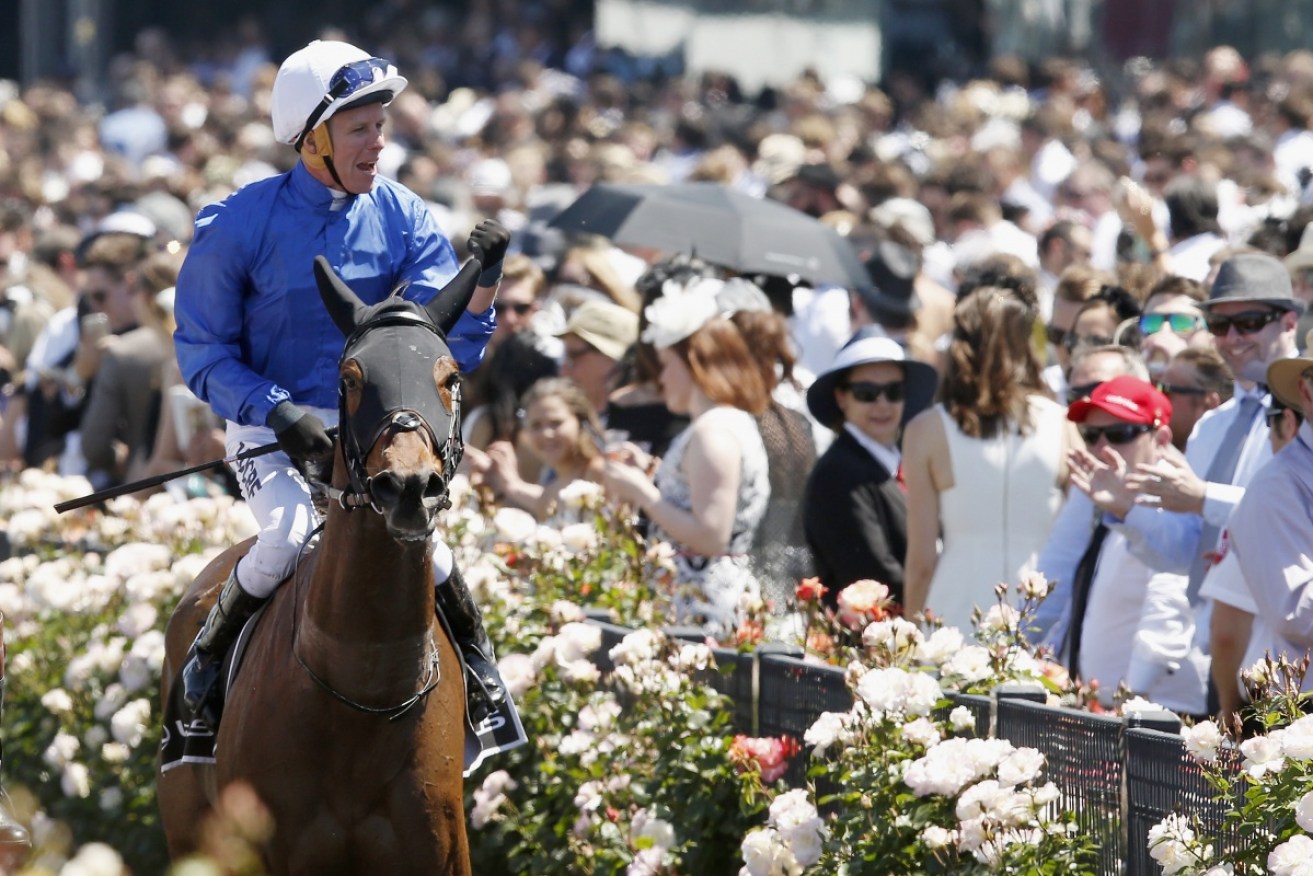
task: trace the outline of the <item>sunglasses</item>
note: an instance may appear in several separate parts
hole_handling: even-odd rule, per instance
[[[1190,334],[1202,327],[1204,320],[1199,314],[1178,313],[1160,314],[1145,314],[1140,316],[1138,325],[1142,333],[1149,335],[1159,332],[1166,326],[1173,332],[1180,335]]]
[[[337,70],[329,80],[329,90],[322,100],[308,116],[304,127],[294,144],[295,149],[299,151],[308,135],[314,128],[332,103],[342,97],[351,95],[366,85],[387,77],[394,70],[387,61],[379,58],[368,58],[342,66]]]
[[[891,403],[898,403],[903,401],[905,396],[905,387],[903,382],[880,383],[864,381],[859,381],[847,384],[841,387],[851,394],[854,399],[862,403],[873,403],[883,396]]]
[[[1161,392],[1168,395],[1194,395],[1201,396],[1206,394],[1207,390],[1201,387],[1186,386],[1171,384],[1163,382],[1159,382],[1154,384],[1157,389]]]
[[[1118,445],[1123,445],[1131,442],[1139,436],[1152,431],[1155,427],[1151,425],[1141,424],[1115,424],[1107,426],[1079,426],[1078,431],[1087,445],[1092,447],[1097,444],[1100,438],[1106,439],[1109,444]]]
[[[1225,336],[1233,326],[1240,334],[1247,335],[1253,334],[1280,318],[1286,312],[1282,310],[1269,310],[1267,311],[1250,311],[1231,316],[1226,316],[1219,314],[1210,314],[1204,319],[1208,330],[1215,335]]]
[[[1046,341],[1056,347],[1062,346],[1068,334],[1067,330],[1048,324],[1045,328]]]
[[[1281,420],[1286,408],[1269,408],[1265,414],[1265,419],[1269,428],[1274,428],[1277,423]]]
[[[1092,395],[1093,391],[1101,385],[1102,381],[1076,386],[1072,386],[1067,389],[1067,399],[1069,404],[1088,398]]]
[[[589,354],[599,352],[588,344],[583,346],[571,348],[567,346],[564,351],[564,359],[567,361],[575,361]]]
[[[1089,335],[1079,336],[1068,333],[1063,340],[1063,345],[1070,354],[1077,346],[1104,346],[1114,343],[1114,338],[1109,336],[1097,335]]]
[[[527,314],[533,306],[533,302],[508,302],[496,301],[493,306],[494,311],[497,315],[501,315],[509,310],[517,315],[523,316]]]

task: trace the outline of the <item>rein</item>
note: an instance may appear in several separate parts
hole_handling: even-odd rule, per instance
[[[440,442],[431,425],[420,412],[407,406],[381,411],[382,417],[362,441],[362,432],[346,410],[347,393],[339,386],[339,421],[338,436],[349,482],[346,490],[316,481],[313,485],[346,512],[365,507],[383,513],[372,491],[372,478],[367,474],[366,457],[378,441],[390,431],[425,431],[442,462],[440,496],[424,500],[425,506],[440,511],[450,507],[449,486],[463,455],[463,444],[459,430],[461,407],[460,383],[457,379],[450,387],[451,404],[445,441]],[[299,666],[317,686],[336,700],[354,710],[365,714],[386,716],[389,721],[396,721],[425,699],[441,681],[440,654],[431,627],[428,633],[424,677],[419,690],[404,701],[391,706],[377,707],[363,704],[341,693],[307,664],[298,649],[297,621],[300,611],[294,609],[292,652]],[[405,313],[390,313],[360,324],[347,338],[341,357],[342,363],[351,357],[353,348],[370,330],[391,326],[426,329],[445,342],[443,334],[436,326]],[[302,605],[300,590],[305,576],[297,582],[297,606]],[[312,537],[325,525],[320,523]]]
[[[299,665],[318,686],[338,701],[357,711],[372,715],[385,715],[390,722],[399,719],[437,687],[441,678],[439,655],[434,637],[430,631],[427,649],[429,655],[426,679],[420,690],[403,702],[393,706],[383,707],[372,707],[357,702],[340,693],[312,669],[306,663],[297,650],[293,647],[293,653]]]
[[[419,690],[408,699],[393,706],[375,707],[356,702],[338,691],[307,664],[297,648],[301,600],[301,586],[306,576],[297,576],[295,603],[293,610],[291,651],[301,669],[324,691],[341,703],[364,714],[386,716],[390,722],[402,717],[437,687],[441,680],[440,655],[431,627],[425,650],[427,654],[425,679]],[[321,521],[302,547],[303,552],[316,535],[322,532],[324,525]]]

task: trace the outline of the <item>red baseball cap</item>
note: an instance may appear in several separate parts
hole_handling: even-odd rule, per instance
[[[1171,402],[1166,396],[1145,380],[1127,375],[1122,375],[1100,384],[1088,398],[1073,402],[1069,407],[1067,416],[1070,421],[1082,423],[1092,410],[1099,409],[1129,423],[1156,426],[1170,421],[1172,410]]]

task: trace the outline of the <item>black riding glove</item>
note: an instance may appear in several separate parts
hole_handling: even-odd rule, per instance
[[[473,257],[479,261],[482,269],[477,284],[482,287],[493,287],[502,277],[502,262],[510,243],[510,234],[503,226],[492,220],[482,220],[471,233],[468,242],[468,247]]]
[[[274,432],[280,447],[291,459],[315,462],[323,462],[331,459],[333,451],[333,440],[328,434],[322,421],[315,415],[302,409],[290,401],[283,400],[268,415],[266,423]]]

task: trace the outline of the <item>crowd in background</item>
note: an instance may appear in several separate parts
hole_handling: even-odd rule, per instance
[[[901,72],[877,86],[805,75],[783,90],[745,96],[728,75],[687,77],[598,50],[585,21],[474,12],[458,19],[400,7],[343,37],[395,62],[412,85],[392,103],[380,171],[418,192],[453,243],[486,217],[513,231],[487,358],[465,381],[467,467],[505,501],[545,519],[559,513],[559,494],[575,480],[596,481],[676,545],[694,616],[723,631],[758,592],[782,606],[800,578],[818,574],[831,599],[854,581],[878,578],[906,608],[969,626],[973,606],[992,606],[994,585],[1041,571],[1057,584],[1035,634],[1108,698],[1120,683],[1190,715],[1236,707],[1244,694],[1235,674],[1266,647],[1302,654],[1313,641],[1298,609],[1308,548],[1270,533],[1297,530],[1313,505],[1279,509],[1294,518],[1237,528],[1259,544],[1227,540],[1231,514],[1265,513],[1243,488],[1299,430],[1313,400],[1313,369],[1269,394],[1268,365],[1302,359],[1313,296],[1313,51],[1250,59],[1223,45],[1196,59],[1131,63],[1108,79],[1074,59],[1031,64],[1002,55],[976,80],[927,82]],[[222,426],[180,383],[171,347],[173,287],[198,208],[295,162],[269,128],[269,89],[280,58],[248,19],[191,59],[153,30],[110,66],[108,104],[81,103],[59,82],[0,87],[0,465],[53,467],[106,487],[223,456]],[[868,271],[870,289],[810,285],[797,276],[741,275],[693,257],[562,234],[548,220],[595,182],[712,182],[795,206],[846,237]],[[235,488],[222,471],[167,486],[180,494]]]

